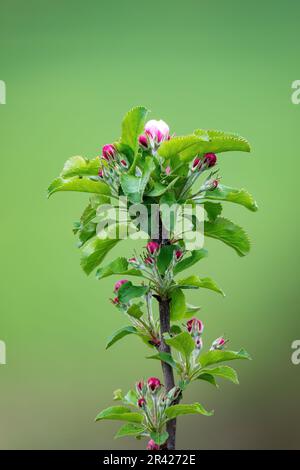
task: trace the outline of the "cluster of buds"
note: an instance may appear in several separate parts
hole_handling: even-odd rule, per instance
[[[161,429],[162,425],[165,421],[165,410],[170,406],[176,403],[182,392],[179,387],[174,387],[168,392],[166,392],[159,379],[155,377],[151,377],[146,381],[142,380],[136,383],[137,405],[143,412],[145,416],[145,420],[150,431],[157,431]],[[148,450],[159,450],[160,448],[153,440],[149,440],[147,447]]]
[[[201,157],[197,156],[193,161],[191,170],[201,172],[207,169],[207,168],[211,168],[216,165],[217,161],[217,156],[213,153],[206,153]]]
[[[154,154],[163,141],[170,139],[169,126],[162,120],[156,121],[158,120],[151,120],[146,123],[144,130],[144,134],[139,136],[139,141],[140,147],[144,150],[152,150]]]
[[[205,171],[215,166],[217,162],[217,156],[213,153],[207,153],[202,156],[196,156],[193,161],[188,175],[187,180],[183,188],[179,197],[184,198],[199,176]],[[218,184],[218,180],[217,179],[213,181],[212,180],[205,190],[212,190],[216,188]],[[199,192],[205,191],[202,186]],[[212,176],[211,174],[210,176],[206,181]]]
[[[194,317],[187,321],[186,326],[188,332],[190,333],[194,340],[195,344],[196,355],[198,356],[203,346],[202,338],[201,338],[204,328],[203,322],[195,317]]]
[[[211,351],[216,350],[221,350],[225,348],[226,344],[229,341],[224,338],[224,337],[220,337],[213,341],[213,342],[210,349]]]
[[[184,255],[184,251],[180,249],[175,249],[173,253],[173,257],[170,263],[163,276],[159,273],[157,262],[158,257],[160,252],[161,246],[158,242],[154,241],[147,242],[145,253],[140,257],[134,257],[129,259],[128,262],[135,268],[144,271],[145,275],[149,278],[158,286],[162,289],[166,288],[172,280],[172,274],[174,266],[182,259]]]
[[[115,297],[110,299],[113,305],[114,305],[122,312],[129,315],[129,319],[132,324],[144,338],[148,337],[148,343],[158,348],[161,343],[158,326],[153,316],[152,309],[151,301],[152,295],[151,291],[147,292],[145,296],[147,311],[147,318],[137,318],[131,315],[129,310],[132,305],[132,301],[130,300],[125,303],[120,300],[119,289],[125,284],[129,282],[127,279],[121,279],[115,283],[114,287],[114,291]],[[132,258],[130,262],[140,269],[138,262],[135,258]]]
[[[157,395],[160,390],[163,386],[158,378],[154,377],[151,377],[145,382],[142,380],[136,383],[136,390],[138,398],[137,403],[138,407],[144,410],[146,409],[148,400],[147,394],[156,395]]]
[[[114,188],[116,183],[119,179],[119,175],[123,172],[127,170],[129,166],[128,162],[125,156],[119,153],[116,148],[113,144],[108,144],[103,146],[102,150],[102,154],[100,157],[101,165],[99,169],[98,174],[99,178],[103,180],[110,186]]]
[[[143,270],[148,267],[153,268],[156,264],[157,256],[158,256],[160,249],[160,244],[154,241],[151,241],[147,243],[146,248],[146,253],[139,260],[137,257],[133,257],[127,260],[134,267],[138,269]]]

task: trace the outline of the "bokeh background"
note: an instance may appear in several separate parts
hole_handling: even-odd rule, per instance
[[[79,254],[71,229],[85,205],[87,195],[61,192],[48,201],[45,196],[48,183],[58,174],[65,160],[72,155],[96,156],[102,145],[119,137],[121,118],[132,106],[140,104],[152,109],[152,117],[165,119],[176,134],[186,133],[198,127],[235,131],[251,140],[252,154],[225,153],[219,159],[224,184],[245,187],[255,194],[260,210],[254,214],[239,206],[226,205],[225,214],[246,228],[253,242],[252,253],[241,259],[228,247],[214,240],[206,241],[210,256],[192,269],[202,275],[212,275],[227,293],[225,300],[211,292],[192,293],[190,300],[203,306],[201,316],[205,324],[205,345],[224,332],[230,337],[232,349],[243,346],[253,355],[253,361],[235,364],[240,376],[240,386],[222,382],[219,392],[205,382],[193,385],[185,397],[186,402],[200,401],[206,408],[216,410],[213,418],[193,416],[179,418],[178,449],[300,448],[299,405],[300,366],[291,364],[291,341],[300,338],[299,303],[299,218],[298,214],[299,138],[300,107],[291,103],[291,83],[299,78],[299,28],[300,4],[296,1],[232,1],[175,0],[147,2],[132,1],[0,0],[0,78],[7,84],[7,104],[0,106],[1,198],[0,337],[7,345],[7,365],[0,366],[0,448],[5,449],[141,449],[145,445],[132,439],[112,440],[119,423],[94,423],[93,418],[99,410],[112,404],[112,390],[121,387],[126,391],[138,378],[160,374],[159,363],[144,360],[148,352],[138,339],[131,337],[105,352],[106,337],[126,322],[108,300],[112,293],[113,277],[99,282],[83,273],[79,265]],[[109,257],[131,254],[133,245],[122,243]]]

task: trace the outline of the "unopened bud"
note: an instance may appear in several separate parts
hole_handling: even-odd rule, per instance
[[[204,162],[208,167],[212,167],[216,164],[217,160],[217,158],[215,154],[213,153],[208,153],[204,155]]]
[[[128,280],[124,279],[120,280],[115,283],[114,289],[114,292],[117,292],[122,285],[128,282]]]
[[[159,390],[160,389],[162,385],[159,379],[155,377],[150,377],[147,382],[148,387],[151,392],[155,392]]]
[[[147,243],[146,247],[148,251],[151,255],[155,254],[159,249],[160,247],[159,243],[155,242],[156,241],[152,241]]]
[[[114,158],[116,154],[116,150],[114,146],[115,145],[109,144],[105,145],[104,145],[102,149],[102,155],[105,160],[109,161],[109,160]]]
[[[122,159],[121,161],[120,159],[120,163],[123,168],[128,168],[128,164],[126,160]]]
[[[150,257],[146,257],[144,260],[145,264],[150,265],[150,266],[154,265],[154,259]]]
[[[146,135],[142,134],[143,135],[140,135],[138,140],[141,147],[145,149],[149,148],[148,147],[148,140]]]
[[[179,261],[183,256],[183,252],[180,250],[176,250],[175,255],[176,262],[177,261]]]
[[[139,398],[138,401],[138,405],[140,408],[144,408],[146,406],[146,402],[145,398],[141,397],[143,398]]]
[[[211,350],[220,350],[224,349],[225,346],[227,342],[224,337],[220,337],[215,340],[214,340],[210,349]]]
[[[195,317],[191,319],[186,323],[186,324],[188,332],[194,335],[198,335],[202,334],[203,330],[204,330],[204,326],[203,322]]]
[[[147,445],[147,450],[159,450],[160,448],[160,446],[155,443],[153,439],[150,439]]]
[[[193,162],[192,167],[192,171],[195,171],[200,169],[202,165],[202,163],[201,158],[197,157],[196,157]]]

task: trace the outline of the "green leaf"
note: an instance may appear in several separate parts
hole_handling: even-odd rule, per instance
[[[82,249],[81,265],[86,274],[90,274],[97,266],[101,264],[108,252],[121,240],[117,239],[108,238],[102,239],[95,236],[86,243]]]
[[[160,446],[164,444],[167,440],[169,436],[168,432],[165,431],[160,433],[158,432],[152,432],[150,433],[150,437],[156,444]]]
[[[173,324],[172,326],[171,324],[170,330],[171,336],[179,334],[182,331],[180,326],[175,324]]]
[[[204,369],[202,369],[201,373],[198,378],[200,379],[202,374],[208,374],[212,376],[215,376],[223,378],[228,380],[234,383],[235,384],[239,384],[238,377],[236,371],[232,368],[228,366],[217,366],[219,367],[208,369],[210,368]]]
[[[183,292],[180,288],[176,288],[171,292],[170,297],[171,297],[170,308],[170,316],[172,321],[180,320],[184,317],[186,310],[186,305],[185,296]]]
[[[177,369],[177,364],[174,360],[171,354],[164,352],[160,352],[156,354],[145,358],[148,359],[154,359],[162,361],[168,364],[175,369]]]
[[[99,171],[100,165],[100,161],[99,156],[91,160],[84,158],[80,156],[74,156],[67,160],[64,165],[63,169],[60,175],[63,178],[70,178],[76,176],[97,176]]]
[[[124,400],[127,403],[133,406],[137,406],[138,398],[137,394],[135,390],[129,390],[127,394],[125,395]]]
[[[97,224],[91,222],[79,228],[78,233],[79,242],[78,246],[79,248],[81,247],[89,240],[93,237],[95,237]]]
[[[143,195],[147,184],[151,175],[152,171],[156,168],[152,157],[147,157],[143,163],[141,168],[142,172],[142,176],[138,177],[127,173],[123,173],[120,180],[121,186],[124,193],[132,203],[141,203],[143,199]]]
[[[206,153],[210,152],[215,153],[220,153],[230,151],[237,151],[250,152],[250,146],[248,141],[244,138],[235,133],[231,133],[217,130],[206,130],[198,129],[193,132],[198,137],[202,137],[203,139],[207,139],[203,147],[203,152]]]
[[[140,307],[141,307],[142,303],[138,303],[140,304],[133,304],[128,308],[127,313],[129,315],[137,319],[141,318],[143,314],[143,312]]]
[[[133,151],[135,155],[138,148],[138,137],[143,131],[145,121],[148,111],[146,108],[139,106],[140,107],[135,107],[130,110],[125,116],[122,123],[122,132],[121,143],[124,145],[128,145]]]
[[[181,288],[185,287],[186,288],[190,287],[203,288],[209,289],[221,294],[221,295],[225,296],[225,295],[222,289],[217,285],[213,279],[209,277],[201,278],[201,279],[197,276],[190,276],[186,278],[179,281],[178,280],[178,284]]]
[[[137,286],[133,285],[131,281],[128,281],[121,286],[118,291],[118,297],[121,303],[127,303],[131,300],[145,295],[148,291],[148,287],[146,286]]]
[[[253,197],[249,192],[244,189],[237,189],[220,184],[217,188],[212,191],[207,191],[201,195],[201,199],[206,199],[215,200],[226,201],[242,205],[243,206],[254,212],[258,210],[257,204]]]
[[[186,303],[186,311],[184,317],[185,318],[189,318],[194,315],[201,310],[201,307],[192,305],[188,303]]]
[[[212,375],[208,373],[201,373],[196,379],[202,380],[207,382],[211,384],[217,388],[218,388],[218,385],[213,375]]]
[[[193,133],[195,134],[181,137],[175,137],[168,141],[163,142],[158,151],[160,156],[166,159],[170,159],[174,158],[175,162],[179,158],[183,163],[191,160],[198,154],[209,153],[207,152],[219,153],[229,151],[240,151],[249,152],[250,148],[249,144],[244,138],[239,136],[236,134],[221,132],[223,131],[207,130],[207,131],[198,129]]]
[[[201,414],[206,416],[210,416],[213,415],[213,411],[210,412],[206,411],[202,405],[198,403],[193,403],[195,404],[184,405],[186,404],[180,404],[174,405],[166,409],[165,413],[169,420],[177,417],[181,415],[192,414]]]
[[[168,191],[161,196],[159,200],[162,223],[165,229],[171,234],[174,230],[175,225],[177,220],[178,208],[177,199],[174,191]]]
[[[132,436],[136,436],[144,432],[145,430],[144,426],[132,423],[126,423],[128,424],[124,424],[118,431],[115,436],[115,439],[123,437]]]
[[[106,348],[107,349],[112,346],[112,345],[126,336],[132,334],[138,334],[138,332],[136,328],[132,326],[127,326],[118,330],[112,334],[109,338],[107,343]]]
[[[99,268],[96,273],[96,276],[99,280],[112,275],[124,275],[141,276],[141,272],[139,270],[130,268],[130,265],[125,257],[119,257],[104,267],[103,268]]]
[[[175,177],[168,185],[164,185],[159,182],[154,182],[153,185],[150,190],[145,193],[147,196],[148,197],[157,197],[162,195],[172,188],[176,183],[178,181],[179,177]]]
[[[113,400],[116,401],[122,401],[124,397],[123,396],[122,389],[118,389],[113,392]]]
[[[171,338],[166,337],[165,340],[166,344],[180,352],[185,358],[187,361],[195,348],[195,344],[194,341],[191,336],[188,332],[183,332]]]
[[[96,235],[97,224],[94,220],[97,212],[97,208],[102,204],[107,202],[107,196],[98,195],[93,198],[90,198],[90,202],[83,212],[79,223],[76,223],[73,230],[74,234],[77,234],[79,241],[78,247],[81,247],[90,239]]]
[[[185,256],[180,262],[178,262],[174,269],[174,274],[177,274],[182,271],[189,268],[202,259],[208,255],[208,251],[205,249],[199,249],[201,250],[197,250],[191,251],[189,256]]]
[[[249,253],[250,249],[250,244],[249,239],[245,231],[240,227],[229,220],[224,218],[218,217],[214,222],[208,221],[204,221],[204,232],[206,236],[217,239],[223,242],[234,249],[238,254],[240,256],[244,256]]]
[[[173,254],[176,249],[177,249],[175,245],[163,245],[160,250],[157,260],[157,266],[160,273],[160,274],[164,274],[169,266],[173,258]]]
[[[215,364],[220,362],[224,362],[239,359],[245,359],[250,360],[251,358],[249,354],[243,349],[242,348],[239,352],[224,350],[217,350],[209,351],[200,355],[199,357],[199,361],[202,367],[205,367],[209,365]]]
[[[209,137],[204,137],[193,135],[187,135],[189,136],[174,137],[168,141],[163,142],[160,146],[158,152],[160,156],[166,159],[170,159],[174,158],[174,162],[173,167],[177,165],[179,160],[182,162],[188,161],[194,158],[196,154],[203,152],[205,141]]]
[[[201,309],[201,307],[192,305],[192,304],[187,303],[186,306],[186,315],[191,316],[189,315],[194,314],[200,311]]]
[[[140,413],[132,412],[130,408],[122,406],[112,406],[102,411],[96,416],[95,421],[106,420],[106,419],[111,420],[116,420],[132,422],[136,423],[140,423],[143,421],[143,417]]]
[[[56,192],[61,191],[71,191],[84,192],[104,195],[109,196],[110,192],[109,186],[104,183],[100,181],[94,181],[86,177],[75,177],[67,179],[63,179],[62,177],[58,177],[52,182],[48,188],[48,197],[49,197]]]
[[[208,217],[208,219],[213,223],[222,212],[222,205],[219,203],[214,203],[206,201],[205,203],[204,201],[204,209],[206,210]]]

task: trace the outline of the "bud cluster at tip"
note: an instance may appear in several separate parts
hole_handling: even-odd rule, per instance
[[[150,150],[155,152],[161,144],[163,142],[170,139],[170,133],[169,126],[162,120],[149,120],[145,125],[144,129],[144,133],[140,135],[138,140],[140,147],[144,150]]]
[[[138,381],[135,385],[135,388],[137,396],[137,405],[143,413],[145,417],[145,421],[151,425],[151,432],[155,431],[161,433],[161,430],[166,421],[166,413],[167,408],[177,403],[181,397],[182,391],[180,387],[176,386],[167,392],[164,387],[159,378],[155,377],[149,377],[146,381],[142,380]],[[149,440],[147,447],[148,450],[159,450],[160,447],[152,440]]]
[[[119,153],[116,147],[112,144],[107,144],[102,147],[102,152],[100,158],[101,165],[98,171],[98,177],[105,182],[113,189],[119,187],[115,183],[119,181],[119,175],[125,171],[129,168],[129,164],[125,155]]]
[[[193,161],[192,166],[192,171],[201,171],[201,172],[216,165],[217,161],[217,156],[213,153],[207,153],[202,156],[203,157],[196,156]]]

